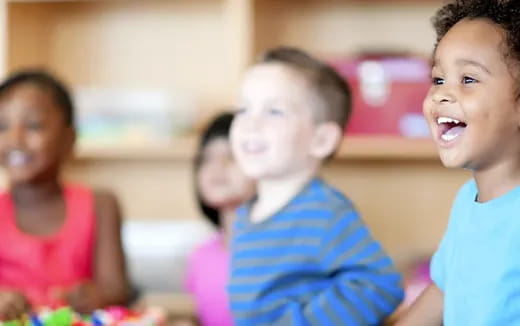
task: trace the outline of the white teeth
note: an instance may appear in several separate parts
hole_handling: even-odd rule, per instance
[[[18,150],[14,150],[14,151],[9,152],[7,156],[7,164],[11,166],[20,166],[26,164],[28,161],[28,155],[22,151]]]
[[[453,123],[458,124],[461,122],[457,120],[449,117],[441,117],[437,118],[437,124],[449,123]]]
[[[441,135],[441,138],[445,141],[450,141],[456,138],[457,136],[458,138],[458,135],[450,134],[445,134]]]

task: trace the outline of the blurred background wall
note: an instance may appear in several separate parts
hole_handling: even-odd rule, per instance
[[[389,58],[413,58],[426,64],[434,43],[434,33],[429,20],[442,1],[425,0],[143,0],[41,1],[3,0],[0,4],[1,31],[0,42],[0,72],[5,73],[28,67],[44,67],[54,72],[71,86],[76,96],[80,137],[76,156],[67,169],[68,178],[115,191],[120,196],[127,221],[173,222],[184,226],[167,232],[181,244],[195,241],[193,235],[204,230],[190,226],[202,220],[193,199],[191,162],[199,128],[210,116],[234,103],[242,72],[263,50],[282,44],[302,47],[323,59],[345,67],[361,65],[365,57],[380,63]],[[324,169],[324,176],[354,200],[374,234],[402,267],[412,258],[432,253],[444,230],[452,200],[458,188],[469,176],[466,172],[444,169],[418,115],[420,104],[415,103],[411,110],[420,132],[411,135],[404,132],[377,132],[380,121],[368,114],[357,121],[359,127],[374,125],[374,131],[350,133],[335,160]],[[384,113],[401,105],[390,98],[377,109]],[[387,92],[393,92],[392,79],[385,78],[374,83],[386,83]],[[413,79],[419,84],[428,83],[428,75]],[[363,84],[362,77],[354,74],[354,83]],[[386,66],[377,64],[372,70],[383,71]],[[414,98],[425,96],[420,89]],[[404,94],[399,101],[411,95]]]

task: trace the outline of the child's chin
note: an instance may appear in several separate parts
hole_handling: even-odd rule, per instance
[[[9,184],[12,186],[26,185],[27,184],[33,183],[34,179],[35,178],[29,177],[21,176],[15,175],[17,176],[10,176],[9,179]]]
[[[442,164],[447,168],[463,168],[464,166],[464,162],[463,162],[459,159],[446,155],[442,155],[441,153],[440,157]]]
[[[265,177],[265,171],[261,169],[257,169],[249,167],[247,168],[243,168],[242,171],[245,176],[253,180],[257,180],[262,178]]]

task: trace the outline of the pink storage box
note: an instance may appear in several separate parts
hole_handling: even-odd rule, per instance
[[[409,137],[429,137],[428,127],[422,115],[422,104],[430,86],[430,66],[427,60],[415,57],[390,57],[378,56],[368,57],[330,61],[331,65],[350,83],[353,94],[353,113],[347,129],[347,134],[382,135],[399,135]]]

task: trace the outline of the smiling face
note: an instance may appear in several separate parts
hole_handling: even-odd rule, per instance
[[[5,168],[11,184],[14,185],[39,181],[57,177],[61,164],[71,151],[74,140],[74,131],[72,126],[67,125],[62,112],[55,102],[51,92],[35,85],[30,83],[24,83],[13,87],[0,96],[0,161]]]
[[[516,160],[520,159],[520,136],[519,129],[520,123],[519,104],[517,100],[518,83],[514,76],[517,72],[513,64],[506,61],[504,54],[506,47],[504,43],[505,32],[497,25],[485,19],[461,20],[451,28],[439,43],[434,56],[434,64],[432,70],[432,85],[423,105],[424,115],[428,121],[443,164],[449,167],[460,167],[476,170],[485,169],[512,159]]]
[[[297,173],[305,173],[316,169],[321,159],[333,151],[333,145],[328,153],[323,154],[317,149],[321,146],[316,140],[316,136],[321,133],[326,134],[317,130],[324,130],[314,119],[313,110],[318,104],[315,94],[308,80],[299,71],[278,63],[265,63],[253,67],[246,75],[241,91],[240,110],[237,114],[232,125],[231,140],[234,153],[240,165],[246,174],[255,179],[278,177],[290,175]]]

